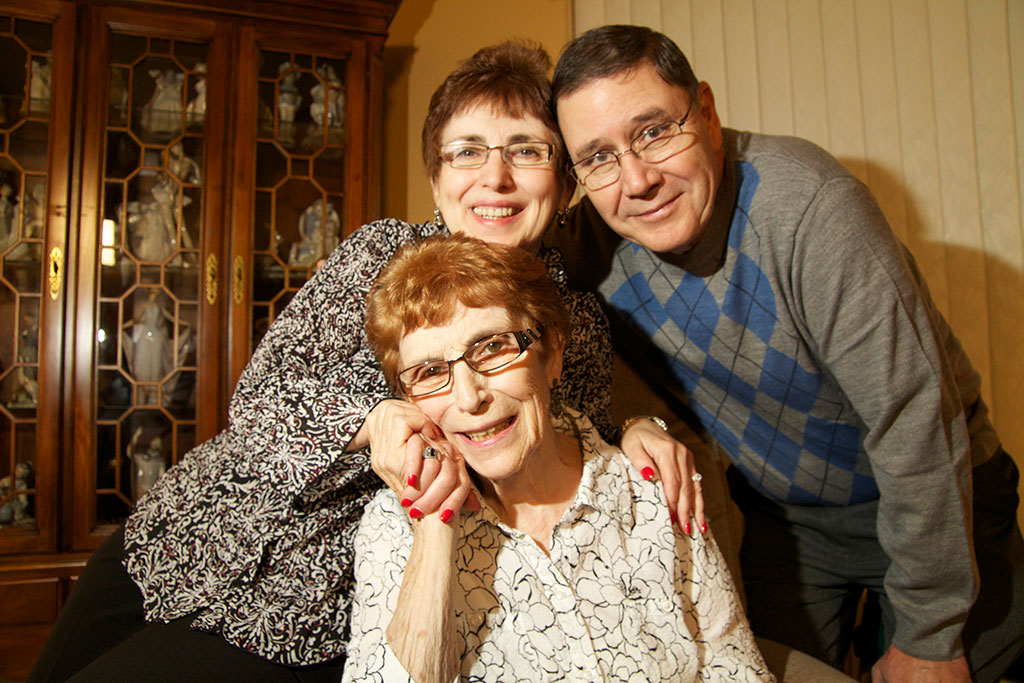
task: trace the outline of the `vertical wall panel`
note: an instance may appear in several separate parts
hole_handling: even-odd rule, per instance
[[[827,88],[827,101],[829,141],[825,146],[851,170],[862,181],[867,181],[863,119],[863,105],[860,88],[861,78],[857,53],[858,48],[854,0],[834,0],[821,5],[822,31],[828,38],[824,45],[825,73]]]
[[[947,318],[967,350],[982,378],[983,386],[991,388],[991,357],[989,351],[989,327],[983,315],[979,325],[978,310],[985,310],[986,270],[978,181],[978,169],[974,135],[974,101],[969,88],[952,85],[970,83],[970,47],[968,43],[966,6],[964,2],[942,2],[929,7],[929,31],[932,43],[932,73],[943,75],[933,90],[939,158],[940,185],[938,199],[942,209],[942,241],[946,248],[944,268],[947,285]]]
[[[1024,422],[1018,415],[1024,400],[1024,224],[1022,220],[1024,149],[1024,1],[1008,0],[661,0],[657,19],[648,0],[575,0],[576,32],[611,21],[610,7],[638,7],[631,21],[653,26],[676,40],[690,58],[699,77],[711,83],[724,125],[768,133],[801,135],[827,148],[871,187],[897,235],[910,247],[926,276],[935,299],[982,376],[983,392],[1007,451],[1024,464]]]
[[[760,127],[760,108],[755,21],[753,6],[753,0],[723,0],[723,22],[725,42],[724,50],[726,71],[725,85],[728,90],[729,111],[723,114],[732,122],[733,128],[754,129]]]
[[[926,0],[902,0],[892,6],[894,61],[898,94],[897,107],[900,120],[900,146],[903,151],[903,186],[907,199],[905,242],[918,259],[921,270],[930,286],[932,295],[940,309],[948,310],[947,284],[945,276],[945,256],[942,241],[942,221],[939,188],[934,97],[932,85],[929,32],[919,27],[928,25],[929,12]]]
[[[794,125],[792,71],[789,46],[789,30],[787,10],[784,2],[755,2],[755,18],[757,49],[757,68],[760,84],[760,110],[761,125],[753,130],[770,131],[782,135],[794,135]]]
[[[795,123],[794,134],[823,146],[828,146],[828,115],[825,79],[823,37],[821,33],[821,16],[818,0],[788,0],[788,20],[791,39],[790,47],[793,76],[793,108]]]

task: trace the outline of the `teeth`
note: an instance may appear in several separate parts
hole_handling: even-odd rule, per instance
[[[481,441],[491,437],[508,427],[511,423],[513,418],[510,418],[486,430],[475,432],[465,432],[466,436],[472,441]]]
[[[508,217],[518,213],[519,209],[511,207],[475,207],[471,210],[477,215],[481,217],[493,219]]]

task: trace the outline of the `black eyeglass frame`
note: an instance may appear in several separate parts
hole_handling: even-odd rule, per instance
[[[479,374],[488,375],[504,368],[520,359],[529,347],[541,339],[545,331],[543,326],[538,326],[536,330],[528,328],[523,330],[511,330],[493,334],[478,340],[469,346],[463,354],[457,358],[449,360],[430,360],[401,370],[396,377],[398,387],[404,396],[408,398],[416,398],[435,393],[444,389],[450,385],[452,380],[452,366],[456,363],[461,361],[466,363],[467,367]],[[482,370],[477,369],[474,365],[466,356],[493,339],[508,334],[512,334],[519,345],[519,352],[515,357],[500,365]],[[444,384],[430,390],[413,394],[402,379],[402,375],[411,370],[416,370],[425,366],[443,364],[447,366]]]
[[[641,155],[653,142],[637,150],[636,145],[651,129],[672,124],[677,125],[677,132],[672,135],[661,139],[668,140],[683,134],[682,128],[693,111],[694,98],[691,96],[686,112],[681,120],[664,122],[648,126],[630,142],[628,148],[620,152],[610,151],[600,151],[586,157],[571,165],[569,171],[573,178],[582,186],[588,190],[595,191],[609,186],[617,182],[621,175],[621,165],[620,158],[626,154],[631,153],[639,159],[652,164],[660,163],[673,156],[676,152],[656,161],[649,161]],[[612,164],[610,161],[600,165],[582,177],[577,168],[599,155],[612,155],[617,171],[611,179],[596,187],[590,187],[586,181],[597,169]]]

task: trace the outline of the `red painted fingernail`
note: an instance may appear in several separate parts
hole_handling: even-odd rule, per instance
[[[650,467],[646,467],[642,469],[641,473],[644,479],[649,481],[653,479],[654,475],[654,470]]]
[[[419,519],[424,514],[417,508],[412,508],[409,512],[410,517],[414,519]]]
[[[440,515],[440,519],[443,523],[447,523],[451,518],[454,513],[451,509],[445,509]]]
[[[671,524],[674,526],[677,522],[677,518],[678,520],[677,514],[674,512],[670,511],[670,516]]]
[[[418,477],[414,474],[409,474],[407,481],[408,486],[413,487],[417,486]]]
[[[409,499],[405,498],[401,500],[401,506],[404,507],[409,507],[412,503],[413,502]]]
[[[702,523],[701,526],[701,530],[702,534],[706,534],[707,530],[707,525],[706,523]]]
[[[686,535],[690,535],[692,530],[691,523],[687,522],[684,527],[684,532]]]

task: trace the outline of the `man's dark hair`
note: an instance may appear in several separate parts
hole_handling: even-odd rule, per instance
[[[628,25],[608,25],[589,30],[571,41],[563,50],[555,69],[552,86],[553,102],[583,87],[594,79],[605,78],[634,69],[645,63],[651,64],[662,79],[671,85],[685,89],[693,100],[697,97],[699,83],[686,57],[674,42],[663,34],[645,27]]]

